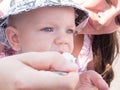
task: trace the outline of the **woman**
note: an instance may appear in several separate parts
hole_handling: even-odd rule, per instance
[[[78,33],[83,34],[92,34],[93,36],[92,40],[93,58],[93,62],[94,63],[90,62],[95,65],[93,66],[92,64],[92,69],[96,69],[94,70],[101,74],[108,84],[110,85],[110,83],[112,80],[114,76],[114,74],[112,68],[112,64],[114,60],[116,55],[119,53],[119,49],[117,37],[117,34],[116,29],[117,31],[120,27],[120,1],[118,0],[95,0],[97,1],[91,0],[78,0],[78,3],[87,9],[88,9],[90,18],[88,21],[87,25],[85,26],[81,32]],[[74,51],[78,53],[74,53],[74,55],[78,55],[80,50],[82,47],[80,48],[81,45],[78,40],[82,40],[81,41],[85,38],[84,37],[83,35],[78,35],[80,36],[77,36],[75,41],[76,45],[76,46]],[[90,63],[89,66],[91,66]],[[97,35],[100,34],[102,35]]]

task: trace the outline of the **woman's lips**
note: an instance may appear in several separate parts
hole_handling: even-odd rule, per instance
[[[94,26],[93,21],[89,19],[87,25],[88,27],[93,29],[96,30],[96,28]]]

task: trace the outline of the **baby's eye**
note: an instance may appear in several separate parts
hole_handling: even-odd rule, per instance
[[[75,33],[74,32],[74,30],[73,29],[70,29],[66,30],[66,33],[71,34]]]
[[[41,31],[48,32],[53,32],[53,28],[51,27],[44,27],[46,28],[41,29]]]

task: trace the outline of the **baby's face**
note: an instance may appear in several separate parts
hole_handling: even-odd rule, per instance
[[[75,31],[75,13],[73,8],[69,7],[43,7],[45,8],[41,8],[22,14],[18,15],[18,16],[17,20],[20,21],[15,24],[17,32],[16,36],[17,36],[18,41],[17,42],[18,44],[16,50],[21,52],[38,51],[36,52],[47,51],[57,51],[62,53],[65,52],[69,52],[71,53],[73,49],[73,35]],[[14,45],[13,46],[14,48]]]

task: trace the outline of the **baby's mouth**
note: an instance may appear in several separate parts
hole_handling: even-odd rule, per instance
[[[57,51],[61,54],[65,53],[69,53],[69,51],[64,49],[61,49]]]
[[[63,51],[57,51],[61,54],[63,54],[65,52]]]

